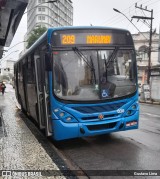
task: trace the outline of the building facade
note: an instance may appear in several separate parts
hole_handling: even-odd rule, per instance
[[[68,26],[72,26],[73,24],[73,10],[72,1],[70,0],[57,0],[57,2],[52,2],[48,0],[29,0],[29,2],[27,8],[27,32],[24,37],[24,41],[25,41],[24,45],[24,49],[21,53],[20,56],[24,54],[26,52],[27,46],[28,45],[27,41],[33,29],[40,26],[41,27],[47,27],[45,28],[53,27]]]
[[[57,0],[57,2],[47,3],[50,0],[29,0],[28,6],[27,9],[27,36],[29,35],[32,30],[38,26],[49,28],[47,27],[73,26],[73,10],[72,1],[68,0]]]
[[[15,61],[11,59],[10,59],[3,61],[4,62],[0,65],[2,65],[0,69],[0,83],[2,81],[11,82],[14,75],[14,65]]]
[[[148,57],[149,41],[149,37],[150,33],[148,32],[143,32],[136,34],[132,34],[133,40],[134,40],[135,48],[137,53],[137,57],[138,73],[138,78],[139,84],[143,84],[146,83],[147,74],[148,64]],[[159,34],[155,32],[154,32],[152,36],[151,54],[151,67],[155,66],[160,64],[158,57],[159,55]]]
[[[13,75],[14,71],[14,65],[15,61],[11,59],[7,59],[9,60],[5,60],[2,64],[1,71],[1,75],[8,75],[8,73],[12,73]]]

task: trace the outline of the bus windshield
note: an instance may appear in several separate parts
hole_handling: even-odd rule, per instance
[[[135,92],[137,87],[136,82],[136,62],[135,53],[133,49],[120,49],[116,48],[108,49],[85,49],[72,48],[72,50],[66,51],[65,50],[53,51],[53,89],[54,93],[58,98],[66,100],[84,101],[103,100],[122,97],[131,94]]]

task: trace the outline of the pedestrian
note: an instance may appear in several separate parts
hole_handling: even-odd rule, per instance
[[[4,95],[5,90],[6,86],[4,82],[2,82],[1,87],[2,95]]]

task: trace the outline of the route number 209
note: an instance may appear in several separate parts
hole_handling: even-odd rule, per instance
[[[68,44],[75,44],[75,36],[73,35],[62,35],[62,44],[66,45],[65,44],[67,45]]]

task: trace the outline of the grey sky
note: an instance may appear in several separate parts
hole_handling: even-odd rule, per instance
[[[133,33],[137,33],[138,31],[136,29],[123,15],[113,11],[113,8],[115,8],[122,12],[123,12],[130,20],[133,15],[145,16],[143,15],[150,16],[150,13],[143,12],[140,10],[135,8],[135,3],[137,2],[138,7],[142,4],[144,8],[147,4],[149,10],[153,8],[153,17],[154,15],[153,28],[157,28],[157,32],[159,32],[160,16],[160,0],[110,0],[112,1],[106,0],[72,0],[73,2],[74,13],[73,16],[73,25],[76,26],[84,25],[84,26],[88,25],[101,26],[108,26],[128,29],[129,30]],[[13,40],[10,46],[11,47],[18,43],[23,41],[27,26],[26,23],[27,23],[26,14],[25,14],[21,21],[21,22]],[[12,52],[13,51],[12,55],[10,55],[5,59],[9,59],[11,58],[15,60],[18,58],[18,54],[22,49],[23,51],[23,43],[22,43],[9,50],[8,54]],[[146,26],[143,22],[139,21],[138,23],[136,19],[135,18],[132,22],[138,27],[140,31],[149,31],[149,27]],[[17,50],[19,50],[19,52],[13,52]]]

